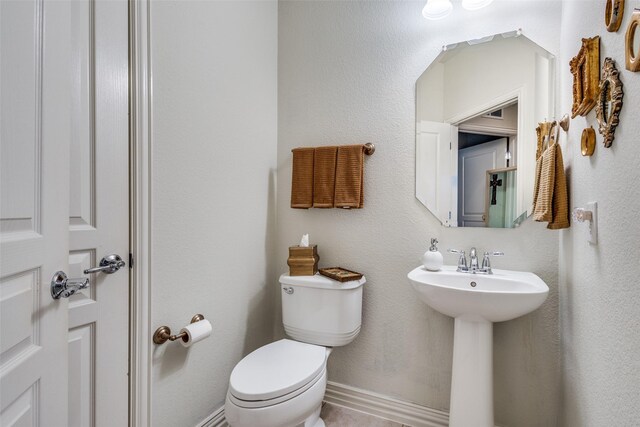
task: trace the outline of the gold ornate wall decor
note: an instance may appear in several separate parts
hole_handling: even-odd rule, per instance
[[[625,36],[626,40],[625,45],[626,69],[633,72],[637,72],[640,71],[640,46],[634,46],[634,39],[636,30],[640,23],[640,9],[634,9]]]
[[[610,147],[614,139],[615,130],[619,122],[619,116],[623,103],[623,85],[619,78],[619,72],[616,68],[614,59],[609,58],[605,58],[603,66],[603,70],[602,79],[599,84],[599,94],[596,106],[596,113],[599,124],[599,131],[604,137],[604,147]]]
[[[595,135],[595,131],[592,126],[584,129],[582,133],[581,140],[581,152],[582,156],[591,156],[595,149],[595,141],[596,137]]]
[[[598,94],[599,72],[599,56],[600,36],[582,39],[582,46],[579,52],[570,62],[570,68],[573,75],[573,94],[572,119],[579,115],[585,116],[595,105]]]
[[[605,21],[606,27],[609,32],[616,32],[620,28],[624,11],[624,0],[606,0],[605,15]]]

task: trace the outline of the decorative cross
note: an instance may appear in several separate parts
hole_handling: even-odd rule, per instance
[[[492,179],[488,185],[492,188],[492,192],[491,205],[495,205],[497,204],[496,195],[496,191],[498,186],[502,186],[502,179],[498,179],[497,180],[498,176],[497,174],[492,174]]]

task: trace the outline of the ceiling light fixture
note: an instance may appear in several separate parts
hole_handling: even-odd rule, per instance
[[[450,0],[428,0],[422,11],[422,15],[427,19],[434,20],[443,19],[451,13],[453,6]]]
[[[462,7],[467,10],[475,10],[488,6],[494,0],[462,0]]]
[[[431,20],[438,20],[446,17],[453,11],[453,5],[450,0],[428,0],[422,11],[424,18]],[[462,0],[462,7],[467,10],[477,10],[487,6],[493,2],[493,0]]]

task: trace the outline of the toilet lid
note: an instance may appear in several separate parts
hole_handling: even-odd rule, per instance
[[[230,379],[230,393],[238,399],[247,400],[266,400],[275,398],[291,392],[302,387],[317,376],[324,369],[326,357],[326,351],[325,347],[284,339],[259,348],[241,360],[232,371]]]

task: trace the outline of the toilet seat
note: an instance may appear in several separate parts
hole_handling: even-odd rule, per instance
[[[251,408],[269,406],[295,397],[314,385],[325,373],[327,351],[325,347],[284,339],[259,348],[238,362],[231,375],[228,396],[230,400],[239,406]]]
[[[282,396],[267,400],[241,400],[232,395],[230,390],[228,391],[227,396],[228,400],[235,404],[237,406],[243,408],[248,408],[252,409],[270,407],[294,398],[302,394],[312,387],[317,383],[324,378],[326,382],[326,369],[323,369],[319,374],[308,383],[300,388]]]

